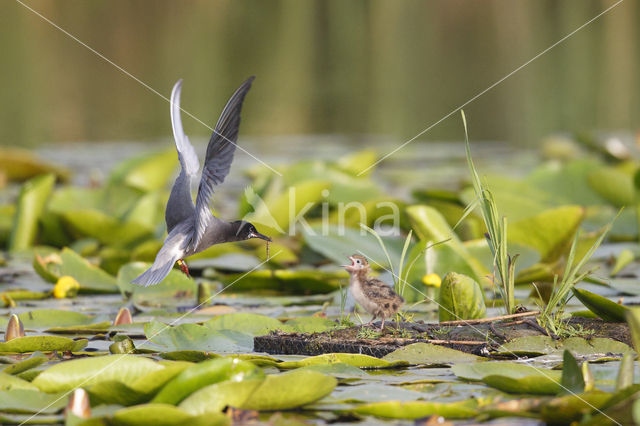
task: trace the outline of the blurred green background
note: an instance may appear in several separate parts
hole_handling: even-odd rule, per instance
[[[608,7],[613,1],[575,0],[554,1],[530,0],[368,1],[179,1],[25,0],[27,4],[165,96],[178,78],[184,78],[183,107],[212,127],[225,100],[243,80],[254,73],[257,78],[245,108],[242,132],[244,136],[315,134],[388,135],[399,142],[412,137]],[[70,38],[16,1],[0,2],[0,106],[0,145],[29,146],[52,142],[123,140],[149,140],[171,136],[167,102]],[[554,131],[634,130],[639,127],[640,103],[637,77],[640,58],[639,4],[631,0],[624,2],[465,108],[472,124],[474,138],[531,145]],[[420,141],[462,139],[458,114],[452,116],[421,137]],[[210,132],[204,125],[184,117],[188,134],[206,137]]]

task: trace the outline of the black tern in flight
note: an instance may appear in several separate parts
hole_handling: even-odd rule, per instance
[[[215,186],[222,183],[229,172],[236,146],[240,121],[240,113],[245,96],[250,88],[255,77],[250,77],[233,94],[222,111],[208,145],[195,205],[191,193],[191,181],[197,176],[200,164],[196,153],[188,138],[183,131],[180,114],[180,96],[182,80],[178,81],[174,86],[171,97],[171,118],[175,142],[181,167],[181,171],[174,184],[166,207],[165,218],[168,235],[153,264],[149,269],[131,282],[146,286],[159,283],[166,277],[177,262],[185,274],[190,275],[183,259],[216,244],[259,238],[270,242],[270,238],[258,232],[253,224],[245,221],[226,222],[213,215],[210,207]]]

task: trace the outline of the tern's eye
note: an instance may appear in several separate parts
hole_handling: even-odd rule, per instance
[[[356,263],[359,264],[362,262],[360,260],[356,260]]]

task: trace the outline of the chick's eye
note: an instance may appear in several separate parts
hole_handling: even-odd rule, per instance
[[[356,263],[359,264],[361,263],[360,260],[356,260]]]

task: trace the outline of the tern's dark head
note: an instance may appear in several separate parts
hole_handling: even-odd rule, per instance
[[[246,240],[254,238],[258,238],[267,241],[272,242],[271,238],[258,232],[254,225],[245,221],[239,220],[232,223],[233,229],[235,233],[237,240]]]

